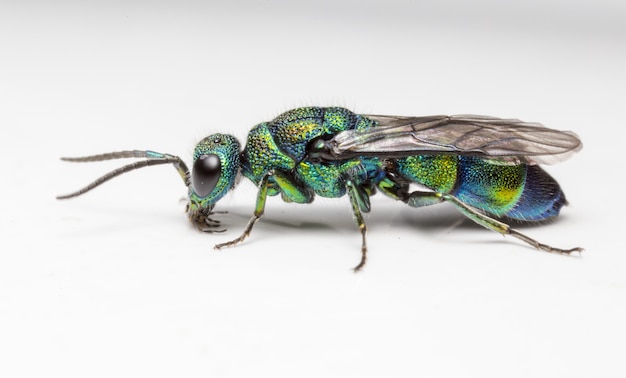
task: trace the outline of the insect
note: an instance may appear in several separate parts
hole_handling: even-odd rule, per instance
[[[152,151],[124,151],[84,157],[61,159],[70,162],[89,162],[125,158],[139,158],[143,159],[111,171],[78,191],[57,197],[63,199],[79,196],[121,174],[148,166],[172,164],[188,189],[187,215],[190,221],[202,232],[220,232],[220,222],[212,218],[216,203],[235,186],[240,174],[257,184],[258,190],[254,212],[240,236],[230,241],[214,246],[219,249],[240,243],[249,236],[256,222],[263,216],[267,197],[280,194],[284,202],[311,203],[316,195],[334,198],[348,195],[353,215],[361,235],[361,260],[353,269],[359,271],[367,261],[366,226],[362,214],[370,211],[370,197],[378,191],[413,208],[448,202],[477,224],[504,235],[511,235],[540,250],[567,254],[583,248],[560,249],[540,242],[512,228],[506,221],[539,222],[555,218],[567,201],[558,183],[538,165],[562,161],[581,149],[583,144],[573,132],[548,129],[540,124],[474,115],[412,117],[369,115],[360,115],[339,107],[304,107],[287,111],[271,121],[258,124],[251,129],[243,150],[235,137],[225,134],[213,134],[201,140],[194,148],[192,171],[178,156]]]

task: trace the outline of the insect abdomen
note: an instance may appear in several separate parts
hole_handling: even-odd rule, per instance
[[[493,160],[486,160],[470,157],[459,157],[459,168],[456,188],[450,193],[465,203],[484,210],[496,216],[501,217],[506,215],[513,209],[523,193],[526,179],[526,166],[500,163]]]
[[[565,196],[558,183],[547,173],[539,166],[536,165],[526,166],[526,178],[523,192],[515,205],[506,215],[507,217],[524,221],[541,221],[556,217],[563,206],[567,204]]]
[[[503,163],[496,160],[449,155],[425,155],[396,159],[396,169],[405,178],[438,192],[453,195],[466,204],[485,211],[495,216],[527,221],[541,221],[557,216],[560,209],[567,202],[557,182],[537,165]]]
[[[496,160],[486,160],[470,157],[459,157],[459,174],[457,187],[452,194],[467,204],[484,210],[498,217],[506,217],[523,221],[540,221],[549,219],[557,216],[562,206],[566,204],[565,197],[557,182],[539,166],[523,164],[513,165],[501,163]]]

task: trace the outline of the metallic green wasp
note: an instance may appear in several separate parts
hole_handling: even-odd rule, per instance
[[[541,250],[568,254],[581,248],[562,249],[543,244],[510,227],[505,221],[539,222],[556,217],[567,201],[557,182],[538,165],[555,163],[564,160],[583,147],[575,133],[549,129],[535,123],[475,115],[411,117],[360,115],[339,107],[305,107],[287,111],[271,121],[258,124],[249,132],[244,150],[234,136],[223,134],[213,134],[201,140],[195,147],[191,172],[178,156],[152,151],[126,151],[76,158],[61,158],[73,162],[88,162],[122,158],[141,158],[145,159],[114,170],[74,193],[57,197],[64,199],[78,196],[121,174],[147,166],[170,164],[174,166],[188,189],[187,213],[190,220],[199,230],[206,232],[223,231],[218,220],[213,219],[215,204],[234,187],[240,174],[259,186],[253,215],[238,238],[215,246],[219,249],[240,243],[249,236],[254,224],[263,216],[267,197],[280,194],[284,202],[311,203],[316,195],[334,198],[348,195],[353,215],[361,234],[361,260],[353,270],[357,271],[364,266],[367,257],[366,226],[362,214],[370,211],[370,197],[379,191],[414,208],[445,202],[450,203],[471,220],[490,230],[515,237]]]

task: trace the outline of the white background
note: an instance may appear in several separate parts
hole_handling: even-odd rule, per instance
[[[316,1],[309,3],[270,0],[223,5],[206,2],[63,2],[3,1],[0,6],[0,144],[3,160],[0,210],[0,376],[7,377],[251,377],[258,376],[291,377],[624,377],[626,341],[626,251],[624,239],[623,166],[626,47],[626,6],[619,1],[438,2],[439,6],[407,1]],[[302,105],[341,105],[360,113],[407,115],[475,113],[541,122],[550,127],[578,132],[586,147],[569,161],[546,169],[560,181],[571,203],[556,223],[521,229],[540,241],[562,247],[585,246],[583,255],[568,257],[539,252],[514,239],[502,237],[472,224],[446,204],[417,210],[383,197],[373,199],[373,211],[368,215],[370,260],[363,272],[354,275],[349,269],[359,261],[360,236],[353,223],[347,198],[317,200],[311,205],[288,205],[271,197],[264,217],[244,244],[218,253],[211,246],[238,236],[253,211],[255,188],[246,181],[218,204],[227,233],[207,236],[194,230],[184,216],[185,189],[171,166],[145,169],[116,179],[80,198],[57,202],[54,196],[79,188],[123,162],[69,164],[57,158],[127,149],[150,149],[177,154],[189,162],[194,143],[212,132],[230,132],[243,139],[250,126]]]

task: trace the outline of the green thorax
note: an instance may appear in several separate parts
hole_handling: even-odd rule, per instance
[[[343,162],[312,163],[306,158],[308,145],[316,138],[329,138],[344,130],[374,127],[375,122],[342,108],[334,107],[327,108],[315,107],[305,107],[291,110],[278,116],[274,120],[256,125],[249,133],[246,146],[242,153],[242,173],[252,181],[258,184],[267,171],[279,171],[293,178],[295,185],[313,190],[318,195],[329,197],[337,197],[346,193],[341,178],[346,172],[356,169],[364,170],[362,177],[372,176],[368,170],[381,168],[373,163],[368,163],[366,168],[359,159]],[[268,194],[275,195],[282,191],[279,184],[270,178]],[[283,186],[283,197],[290,197]]]
[[[313,139],[326,136],[330,137],[342,131],[350,129],[361,129],[374,126],[374,122],[343,108],[333,107],[328,108],[314,107],[305,107],[291,110],[280,115],[271,121],[256,125],[248,134],[247,143],[242,155],[242,170],[245,176],[257,183],[269,169],[292,170],[305,159],[308,145]]]

